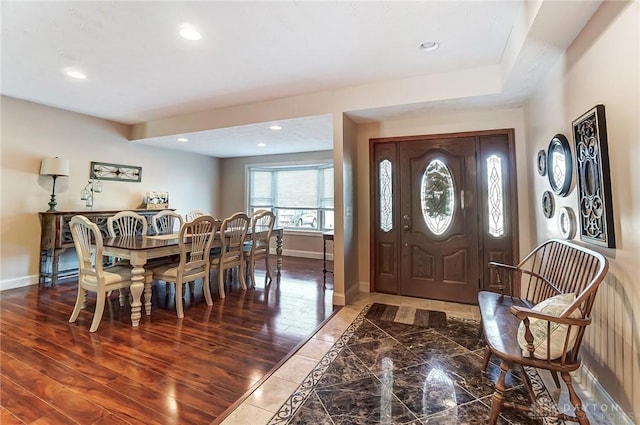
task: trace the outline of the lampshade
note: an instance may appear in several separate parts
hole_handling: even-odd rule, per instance
[[[40,175],[59,176],[69,176],[70,172],[70,161],[65,159],[61,159],[57,157],[53,158],[44,158],[41,163]]]

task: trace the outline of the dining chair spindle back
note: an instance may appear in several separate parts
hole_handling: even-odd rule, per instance
[[[179,229],[183,226],[184,221],[181,215],[173,211],[169,210],[163,210],[158,213],[152,217],[152,225],[154,234],[158,235],[176,233],[176,228]]]
[[[70,220],[70,227],[79,263],[78,290],[76,301],[69,323],[75,322],[79,315],[80,311],[86,307],[87,291],[96,292],[97,298],[93,320],[89,332],[95,332],[99,326],[103,313],[107,292],[117,289],[128,288],[131,284],[131,268],[118,265],[109,267],[103,266],[103,239],[98,226],[86,217],[77,214]],[[120,297],[120,305],[124,306],[124,297]]]
[[[239,212],[223,220],[220,229],[221,248],[220,252],[212,254],[212,265],[218,273],[219,296],[225,299],[224,276],[224,271],[238,267],[238,278],[243,289],[247,289],[245,277],[245,270],[244,245],[249,226],[250,219],[245,213]]]
[[[203,215],[187,222],[181,227],[178,237],[180,249],[180,257],[179,262],[152,268],[154,279],[175,283],[175,304],[178,318],[184,318],[183,288],[186,283],[193,285],[197,279],[202,279],[203,291],[207,305],[213,305],[210,287],[210,255],[212,243],[218,230],[219,222],[209,215]]]

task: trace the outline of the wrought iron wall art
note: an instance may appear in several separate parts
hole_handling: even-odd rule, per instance
[[[544,215],[547,219],[553,217],[554,213],[554,200],[553,195],[550,191],[546,191],[543,193],[542,202],[542,206]]]
[[[562,134],[556,134],[552,139],[548,147],[547,160],[547,172],[552,191],[560,196],[567,196],[571,187],[572,174],[573,172],[571,150],[567,138]]]
[[[559,228],[561,236],[565,239],[572,239],[575,237],[576,229],[576,221],[575,216],[572,209],[568,207],[564,207],[559,210],[558,221]]]
[[[608,147],[604,105],[597,105],[573,122],[573,131],[576,148],[578,183],[578,196],[579,206],[578,211],[581,240],[610,248],[615,248],[615,240]]]
[[[90,175],[91,179],[133,182],[141,182],[142,167],[99,162],[91,162]]]
[[[540,150],[537,155],[537,170],[540,176],[545,176],[547,172],[547,160],[546,151],[544,150]]]

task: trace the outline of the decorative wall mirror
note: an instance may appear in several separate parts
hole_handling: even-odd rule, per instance
[[[549,145],[547,156],[547,172],[549,181],[553,192],[560,196],[566,196],[569,192],[571,186],[572,172],[572,161],[571,150],[567,138],[561,134],[556,134],[552,139]]]

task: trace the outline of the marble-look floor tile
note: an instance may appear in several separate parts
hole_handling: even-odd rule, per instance
[[[385,369],[390,365],[393,369],[404,368],[420,363],[421,359],[403,346],[393,338],[390,337],[379,340],[351,345],[349,347],[354,354],[358,357],[371,372],[377,373]]]
[[[289,422],[289,425],[307,425],[311,424],[318,425],[335,425],[333,421],[315,392],[312,392],[303,405],[298,411],[293,420]]]
[[[476,397],[480,398],[494,393],[494,383],[499,375],[500,369],[493,364],[489,364],[486,374],[481,371],[482,367],[482,359],[472,353],[462,355],[439,359],[431,363],[447,374],[447,376],[467,391]],[[505,384],[507,388],[514,387],[521,384],[521,381],[510,373],[507,373]]]
[[[425,361],[434,359],[440,357],[446,357],[468,353],[469,350],[437,332],[433,330],[428,329],[422,332],[399,335],[395,335],[395,339],[408,349]]]
[[[400,401],[404,404],[415,414],[420,417],[430,415],[445,410],[454,406],[472,401],[474,397],[459,386],[441,370],[427,363],[393,371],[393,391]]]
[[[378,423],[407,423],[415,420],[416,416],[392,394],[392,385],[384,384],[374,377],[368,377],[358,381],[351,381],[347,383],[321,389],[316,389],[316,393],[335,424],[361,424],[366,425]]]
[[[426,425],[471,425],[486,424],[490,413],[490,409],[480,401],[477,400],[470,403],[454,407],[431,416],[421,419],[422,423]],[[498,417],[498,425],[508,425],[508,422],[504,418]]]
[[[333,345],[331,342],[319,340],[312,337],[307,343],[296,352],[296,356],[297,355],[311,359],[319,360],[330,350]]]
[[[275,377],[292,382],[300,383],[316,365],[318,361],[297,355],[294,355],[284,364],[274,372],[272,376]]]
[[[263,424],[267,423],[274,413],[246,403],[244,403],[236,409],[220,423],[223,425],[236,425],[259,424]]]
[[[249,397],[246,401],[249,404],[273,413],[277,411],[280,407],[296,389],[299,384],[275,377],[272,376],[267,380],[257,389]]]
[[[365,377],[371,376],[371,373],[358,357],[346,346],[331,363],[317,383],[315,388],[320,388],[348,382],[360,380]]]

